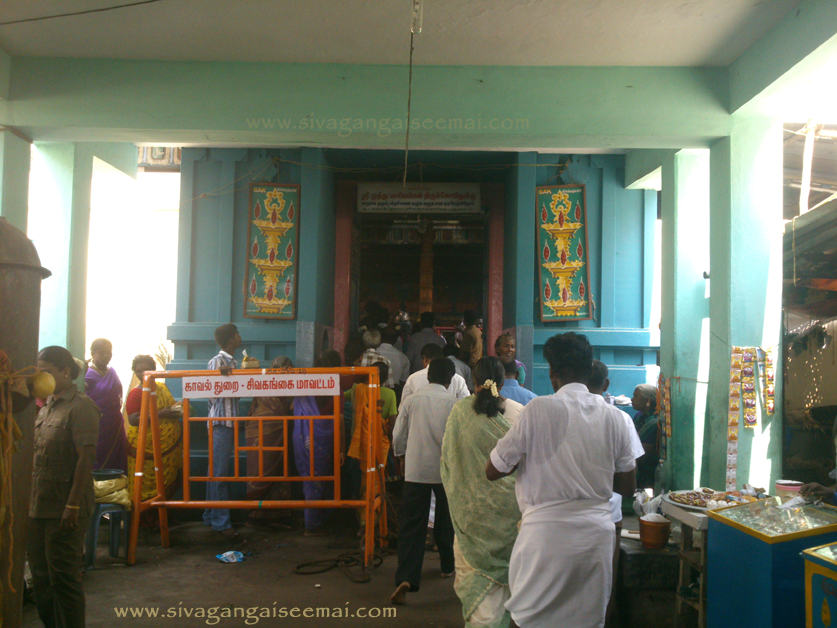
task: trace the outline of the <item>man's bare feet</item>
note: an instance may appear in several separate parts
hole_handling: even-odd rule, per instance
[[[404,605],[406,598],[406,596],[410,589],[410,584],[406,582],[402,582],[397,588],[390,598],[393,605]]]

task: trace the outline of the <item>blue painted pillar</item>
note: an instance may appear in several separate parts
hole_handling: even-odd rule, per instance
[[[519,153],[517,157],[518,165],[511,168],[507,179],[504,254],[506,269],[504,284],[504,328],[514,327],[518,359],[524,364],[527,373],[525,387],[532,389],[534,380],[534,365],[533,346],[534,342],[535,262],[536,235],[535,222],[537,153]],[[493,354],[493,344],[496,339],[488,338],[487,354]]]
[[[69,288],[71,248],[74,244],[72,236],[74,185],[75,148],[73,144],[59,143],[36,144],[33,156],[32,175],[35,184],[32,188],[28,234],[36,245],[43,265],[52,271],[52,276],[43,282],[39,340],[39,347],[53,345],[68,346],[68,325],[70,302]],[[89,216],[89,202],[86,210]],[[83,246],[86,252],[86,238]],[[82,350],[84,341],[82,334]]]
[[[15,134],[8,128],[0,129],[0,215],[8,220],[11,224],[26,233],[27,228],[29,179],[31,146],[30,142]]]
[[[661,369],[665,377],[680,378],[672,380],[672,438],[669,442],[668,457],[674,488],[691,488],[700,484],[707,388],[705,382],[708,375],[708,355],[709,307],[703,273],[709,271],[709,150],[677,152],[666,156],[662,163],[662,204],[661,345],[660,349]]]
[[[780,341],[782,281],[782,128],[780,121],[735,115],[730,136],[717,141],[711,148],[710,159],[711,276],[710,285],[710,378],[707,426],[709,455],[708,484],[721,489],[725,483],[730,357],[730,346],[774,346],[776,414],[769,418],[760,407],[758,429],[739,429],[737,486],[747,482],[767,488],[781,475],[782,414],[781,365],[780,355],[776,350]]]
[[[642,231],[643,253],[642,257],[643,263],[642,279],[643,291],[641,328],[650,328],[654,297],[655,251],[656,244],[655,240],[658,200],[656,190],[646,188],[643,192],[643,224]],[[651,337],[659,339],[653,329],[652,331]]]
[[[298,285],[296,366],[312,366],[317,355],[325,348],[322,341],[324,328],[332,324],[334,316],[333,292],[335,264],[335,216],[333,194],[333,176],[326,168],[327,163],[323,150],[314,148],[302,148],[301,188],[301,208],[299,240],[299,264]],[[335,347],[340,352],[344,347]]]

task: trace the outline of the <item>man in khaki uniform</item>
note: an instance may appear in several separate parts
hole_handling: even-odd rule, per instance
[[[95,506],[92,472],[98,438],[100,412],[91,400],[77,391],[73,382],[80,370],[68,350],[60,347],[48,347],[39,354],[39,368],[53,375],[56,382],[54,394],[49,397],[36,419],[33,477],[29,517],[28,553],[39,617],[47,628],[83,628],[85,624],[85,601],[81,578],[84,539],[88,522]]]
[[[481,330],[476,326],[477,318],[476,313],[471,310],[466,310],[463,315],[463,322],[465,326],[460,352],[460,358],[473,370],[478,360],[483,357],[483,343]]]

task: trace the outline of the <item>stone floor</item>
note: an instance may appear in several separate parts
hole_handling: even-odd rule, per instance
[[[408,595],[406,606],[392,607],[389,602],[397,560],[395,555],[385,556],[382,565],[373,571],[369,583],[354,583],[338,569],[315,575],[296,575],[293,568],[303,562],[336,557],[358,546],[356,537],[305,538],[300,530],[267,530],[245,526],[238,529],[248,542],[234,549],[221,536],[199,523],[186,523],[171,527],[171,549],[164,549],[148,543],[139,547],[137,565],[126,568],[123,559],[109,558],[106,545],[99,545],[95,569],[84,575],[88,628],[118,628],[124,626],[217,626],[278,625],[291,627],[348,626],[356,627],[381,626],[453,628],[462,626],[461,605],[453,590],[453,579],[441,579],[438,553],[428,553],[425,558],[421,592]],[[334,616],[338,611],[351,619],[314,617],[245,619],[246,610],[256,606],[259,612],[296,608],[302,613],[307,609],[328,608]],[[214,556],[232,549],[251,553],[243,563],[228,564],[220,563]],[[158,619],[131,616],[119,618],[117,612],[122,609],[158,609]],[[33,628],[42,626],[33,605],[26,604],[22,627]],[[209,613],[212,608],[217,616],[239,612],[238,618],[200,618],[200,612]]]
[[[279,625],[293,627],[343,625],[355,627],[380,626],[453,628],[463,626],[460,604],[453,590],[453,579],[441,579],[438,553],[426,553],[421,592],[408,595],[407,604],[396,608],[389,604],[397,561],[395,554],[386,555],[367,583],[355,583],[338,568],[316,575],[298,575],[292,570],[303,562],[333,558],[358,549],[358,539],[352,534],[318,538],[305,538],[300,527],[293,530],[255,528],[245,524],[237,528],[248,542],[234,549],[221,536],[198,522],[183,522],[171,527],[171,549],[161,549],[158,534],[146,534],[138,549],[137,565],[126,568],[124,559],[109,558],[106,544],[99,543],[95,569],[84,574],[88,628],[119,628],[123,626],[228,626]],[[649,553],[636,541],[623,539],[621,579],[626,586],[619,592],[624,611],[619,628],[660,628],[672,625],[673,595],[677,561],[675,546]],[[221,564],[214,555],[233,549],[249,554],[243,563]],[[23,628],[34,628],[42,626],[32,603],[24,607]],[[315,617],[247,617],[247,612],[281,616],[281,611],[305,613],[308,608]],[[625,517],[625,529],[639,529],[635,516]],[[329,608],[330,618],[316,617],[316,609]],[[217,617],[200,617],[213,612]],[[157,618],[147,616],[157,610]]]

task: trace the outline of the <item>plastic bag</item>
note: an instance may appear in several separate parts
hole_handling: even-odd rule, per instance
[[[108,494],[96,499],[96,503],[108,503],[120,505],[128,511],[132,510],[132,501],[127,489],[126,487],[117,491]]]
[[[94,492],[97,503],[103,497],[122,489],[126,489],[128,482],[127,477],[123,475],[115,479],[98,481],[94,481]]]
[[[244,555],[239,551],[229,551],[215,556],[220,561],[226,563],[233,563],[242,562],[244,559]]]
[[[636,490],[634,497],[635,497],[633,507],[635,514],[640,518],[644,513],[643,508],[643,504],[647,503],[651,499],[644,490]]]
[[[646,514],[658,512],[662,499],[662,495],[656,497],[651,499],[644,490],[640,489],[635,492],[634,511],[639,518]]]

